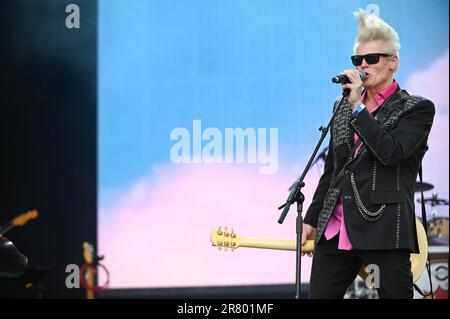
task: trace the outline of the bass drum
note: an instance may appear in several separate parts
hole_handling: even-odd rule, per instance
[[[431,280],[433,295],[434,299],[448,299],[448,247],[430,247],[431,273]],[[425,298],[430,299],[431,297],[430,290],[430,281],[427,270],[425,270],[419,280],[415,283],[427,296],[424,297],[415,290],[414,294],[414,298],[419,299]]]

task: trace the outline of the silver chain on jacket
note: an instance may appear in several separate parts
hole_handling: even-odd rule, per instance
[[[384,203],[376,212],[372,212],[367,209],[364,205],[361,198],[357,188],[356,182],[353,173],[350,174],[352,188],[354,193],[357,208],[363,218],[368,221],[371,222],[377,221],[382,215],[386,206]]]

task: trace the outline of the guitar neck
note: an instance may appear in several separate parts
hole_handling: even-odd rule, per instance
[[[16,227],[10,222],[7,223],[1,226],[0,230],[0,234],[4,235],[5,234],[13,228]]]
[[[296,241],[292,240],[275,240],[271,239],[251,238],[241,238],[241,242],[240,247],[247,247],[256,248],[269,249],[282,250],[295,251],[296,249]],[[306,253],[313,252],[314,248],[314,240],[307,240],[307,242],[303,245],[301,250]]]

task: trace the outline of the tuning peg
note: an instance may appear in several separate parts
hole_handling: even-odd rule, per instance
[[[218,234],[219,236],[223,234],[222,229],[221,231],[222,226],[219,225],[217,232],[217,236]]]
[[[231,232],[231,238],[235,238],[236,236],[236,234],[234,234],[234,231],[232,227]]]

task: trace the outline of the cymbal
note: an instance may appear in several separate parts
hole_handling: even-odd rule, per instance
[[[427,191],[433,189],[434,187],[433,185],[425,182],[423,182],[422,185],[422,189],[423,191]],[[415,186],[415,192],[420,192],[420,181],[416,181]]]

